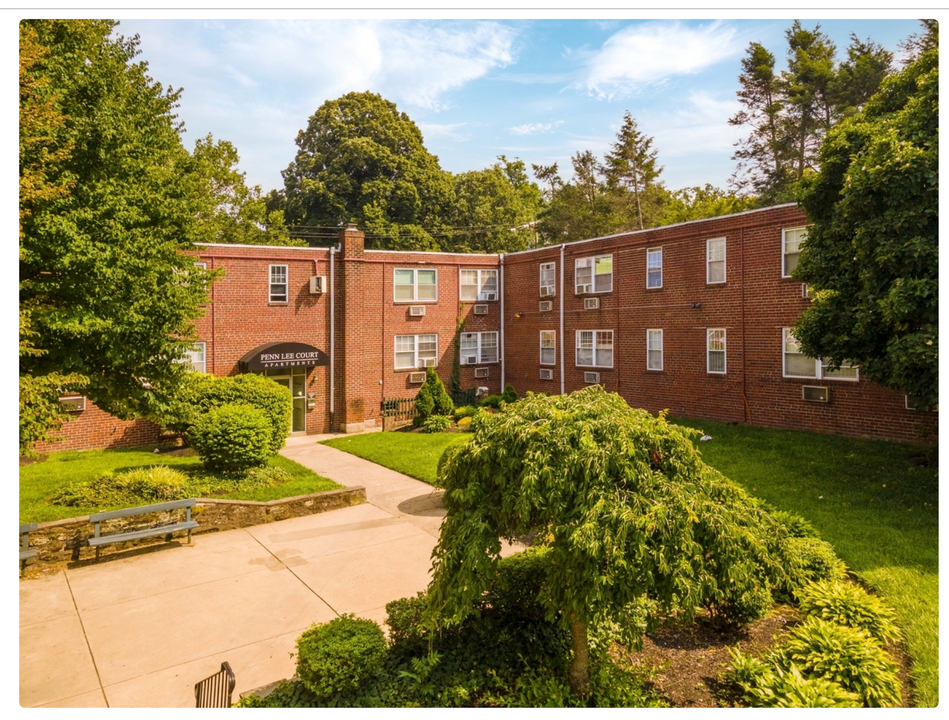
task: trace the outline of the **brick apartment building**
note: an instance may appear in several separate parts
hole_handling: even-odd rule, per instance
[[[502,255],[485,255],[365,250],[363,233],[352,226],[341,231],[337,249],[208,245],[198,247],[196,261],[225,273],[212,287],[210,303],[197,325],[199,339],[191,358],[195,370],[221,375],[260,371],[289,387],[294,398],[293,432],[312,434],[341,430],[352,432],[381,424],[382,400],[413,397],[431,364],[447,384],[457,355],[462,388],[481,387],[498,394],[507,381],[519,391],[568,392],[596,383],[653,413],[666,409],[675,416],[916,442],[934,434],[937,414],[914,412],[904,395],[881,388],[860,377],[859,367],[831,371],[800,353],[789,328],[809,303],[805,286],[789,277],[805,232],[806,218],[796,204]],[[134,446],[156,441],[158,428],[144,421],[121,422],[89,404],[63,430],[64,440],[40,450]]]

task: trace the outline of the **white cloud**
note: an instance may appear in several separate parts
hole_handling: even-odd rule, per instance
[[[719,99],[704,91],[692,91],[679,104],[645,118],[649,128],[646,132],[655,138],[654,146],[659,148],[660,157],[684,157],[701,154],[714,153],[730,154],[736,141],[748,133],[745,129],[729,125],[728,121],[741,107],[734,97]]]
[[[598,51],[579,53],[586,56],[585,69],[580,79],[572,85],[600,98],[609,99],[630,94],[648,85],[659,84],[674,76],[696,73],[722,60],[740,53],[742,49],[734,41],[737,30],[720,22],[694,27],[677,22],[669,23],[650,23],[630,25],[611,36]]]
[[[446,138],[457,141],[466,141],[471,139],[470,133],[460,133],[456,131],[468,123],[448,123],[444,124],[419,122],[417,125],[426,140],[433,137]]]
[[[517,135],[524,135],[542,133],[548,133],[553,131],[553,129],[563,124],[562,120],[551,123],[529,123],[509,128],[510,133]]]

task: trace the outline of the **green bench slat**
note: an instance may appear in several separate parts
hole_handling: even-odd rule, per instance
[[[112,534],[104,536],[88,538],[89,545],[93,547],[117,542],[121,542],[155,536],[167,534],[180,531],[193,529],[198,527],[198,523],[192,519],[192,521],[134,531],[125,533]]]
[[[23,561],[37,556],[37,550],[28,550],[26,551],[21,551],[19,554],[19,560]]]
[[[193,507],[196,503],[196,499],[183,499],[185,500],[172,501],[168,502],[113,511],[103,512],[94,514],[89,517],[89,522],[96,523],[107,520],[155,512],[165,511],[187,507]]]

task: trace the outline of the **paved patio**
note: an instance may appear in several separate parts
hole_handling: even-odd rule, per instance
[[[29,707],[194,707],[193,684],[218,670],[222,661],[228,660],[238,680],[234,695],[294,674],[294,640],[314,622],[324,622],[346,612],[384,622],[386,602],[424,590],[429,580],[430,557],[444,512],[431,486],[315,442],[320,438],[291,438],[282,453],[341,484],[366,486],[369,504],[237,530],[196,536],[192,545],[168,543],[152,551],[20,582],[20,706]]]

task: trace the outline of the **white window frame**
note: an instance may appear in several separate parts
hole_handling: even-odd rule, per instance
[[[801,248],[806,239],[807,226],[782,229],[781,240],[782,244],[781,249],[782,267],[781,265],[782,278],[792,278],[791,272],[787,270],[787,261],[789,254],[799,258]],[[804,231],[803,235],[798,242],[798,251],[795,253],[787,253],[787,232]]]
[[[540,365],[556,365],[556,330],[540,330]],[[544,350],[548,350],[553,359],[545,361],[544,354]],[[548,343],[545,345],[545,338]]]
[[[193,263],[194,267],[200,268],[202,270],[207,270],[207,262],[203,261],[197,261]]]
[[[495,364],[499,362],[500,351],[499,344],[499,333],[496,331],[487,331],[483,332],[462,332],[459,338],[459,362],[461,366],[476,365]],[[467,358],[462,349],[462,343],[471,339],[475,340],[476,347],[474,348],[477,359],[475,363],[468,363]],[[485,355],[486,351],[489,347],[485,342],[489,335],[494,337],[493,360]],[[467,352],[473,352],[470,347]]]
[[[269,293],[268,295],[270,303],[289,303],[289,266],[286,264],[270,264],[268,273],[269,285],[268,283]],[[282,269],[283,273],[283,282],[275,281],[275,270]],[[281,299],[281,293],[274,293],[274,287],[282,285],[285,289]]]
[[[662,329],[646,329],[646,369],[650,371],[662,371],[664,363],[664,334]],[[652,352],[658,352],[659,363],[657,367],[652,364]],[[651,342],[655,337],[658,332],[658,347],[652,347]]]
[[[706,242],[706,280],[707,284],[724,284],[727,279],[727,268],[726,264],[727,252],[727,242],[726,237],[710,238]],[[711,280],[711,270],[713,262],[722,264],[722,280]],[[720,260],[712,260],[712,243],[721,243],[721,247],[722,251]]]
[[[185,351],[185,358],[182,359],[181,362],[188,365],[192,371],[205,374],[207,373],[207,341],[199,341],[192,344],[191,350]],[[200,354],[201,360],[195,361],[195,355]]]
[[[610,293],[613,288],[613,254],[603,254],[605,255],[592,256],[575,259],[575,295]],[[609,287],[605,289],[596,290],[597,264],[605,259],[609,259],[610,270],[609,274]],[[590,268],[590,282],[581,284],[584,286],[589,285],[590,290],[581,290],[580,273],[581,268]],[[607,275],[607,273],[602,273],[599,275]]]
[[[398,267],[393,269],[393,301],[396,303],[436,303],[438,300],[438,269],[429,267],[415,268],[400,268]],[[429,272],[434,273],[434,298],[419,298],[418,272]],[[395,281],[400,272],[412,272],[412,284],[400,284]],[[397,294],[399,287],[412,287],[412,298],[399,298]],[[430,287],[427,283],[424,287]]]
[[[814,375],[802,375],[789,373],[787,360],[788,354],[799,354],[806,357],[800,350],[800,346],[793,334],[793,328],[782,328],[782,376],[791,379],[822,380],[830,380],[848,382],[859,382],[859,367],[848,364],[842,364],[840,370],[849,369],[855,370],[853,376],[835,374],[840,371],[827,370],[822,359],[811,359],[814,364]],[[798,352],[788,351],[789,340],[798,348]]]
[[[545,296],[543,290],[548,287],[551,291],[545,295],[548,296],[552,296],[556,295],[556,262],[550,262],[548,263],[541,263],[539,267],[539,279],[541,295]],[[545,282],[544,277],[545,270],[550,270],[551,279],[549,282]]]
[[[614,330],[577,330],[575,337],[576,344],[575,353],[575,363],[577,367],[589,367],[612,368],[614,360],[613,354],[615,350],[614,337]],[[580,349],[588,349],[592,351],[591,359],[592,363],[587,363],[581,362],[580,355]],[[591,343],[590,348],[582,345],[581,335],[584,333],[592,333]],[[609,349],[610,355],[610,364],[601,364],[600,352]],[[602,342],[601,338],[605,339],[608,334],[609,338],[609,346]]]
[[[499,301],[498,270],[496,269],[459,268],[459,297],[460,301],[469,302],[494,302]],[[463,284],[462,280],[465,273],[475,273],[476,285]],[[494,276],[494,290],[485,291],[486,282],[485,278]],[[472,297],[465,296],[464,289],[474,287],[475,291]],[[492,300],[488,298],[488,294],[493,292],[495,298]]]
[[[646,289],[661,289],[663,285],[663,249],[661,246],[656,248],[648,248],[646,252]],[[651,271],[653,275],[658,268],[658,284],[654,285],[650,285]],[[652,267],[650,263],[650,258],[656,255],[658,255],[658,267]]]
[[[727,374],[727,332],[726,328],[707,328],[706,333],[706,342],[707,374],[723,375]],[[722,353],[722,370],[712,370],[710,361],[713,352]],[[723,335],[721,335],[722,348],[713,350],[711,346],[712,342],[712,334],[719,332]]]
[[[423,337],[425,342],[432,342],[430,338],[434,338],[435,348],[434,353],[430,356],[435,359],[437,364],[438,356],[438,337],[437,333],[424,333],[413,335],[398,335],[394,336],[394,370],[416,370],[423,367],[421,360],[428,358],[430,351],[426,351],[424,358],[420,347]],[[412,346],[413,360],[411,365],[403,364],[399,365],[399,354],[408,354],[409,350],[399,350],[399,339],[412,338]]]

